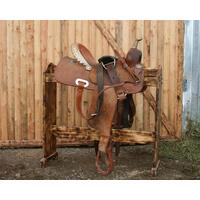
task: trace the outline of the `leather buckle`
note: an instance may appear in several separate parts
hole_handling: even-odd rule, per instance
[[[107,69],[106,64],[105,66],[103,62],[101,62],[101,64],[106,71]]]

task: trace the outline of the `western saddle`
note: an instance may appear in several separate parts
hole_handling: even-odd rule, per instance
[[[71,86],[77,87],[77,97],[76,102],[78,111],[88,122],[93,128],[99,129],[100,133],[99,151],[98,151],[96,159],[96,165],[97,169],[101,174],[106,175],[112,171],[113,165],[112,156],[111,139],[110,141],[112,127],[123,128],[127,128],[131,126],[133,121],[133,116],[135,112],[135,106],[131,95],[142,91],[144,86],[144,70],[141,64],[142,52],[136,48],[139,40],[137,40],[135,48],[131,48],[127,54],[126,58],[122,58],[119,53],[115,51],[117,57],[113,56],[104,56],[98,59],[98,63],[88,49],[83,44],[76,44],[72,45],[72,52],[76,60],[69,57],[63,57],[55,69],[55,79],[59,82]],[[81,106],[82,94],[84,89],[90,90],[94,91],[94,96],[96,100],[96,107],[90,115],[86,117],[82,112]],[[118,120],[118,123],[113,123],[113,114],[107,112],[107,115],[102,113],[103,108],[109,109],[112,107],[113,111],[115,111],[115,106],[119,107],[121,101],[123,102],[121,112],[119,113],[117,118],[121,117],[126,120]],[[108,169],[104,172],[99,166],[99,162],[102,152],[106,154],[106,158],[108,162]],[[107,93],[109,89],[114,89],[115,95]],[[113,104],[106,105],[110,99],[113,100]],[[97,122],[100,125],[96,126]],[[105,129],[101,128],[105,126]],[[98,119],[96,124],[96,119]]]

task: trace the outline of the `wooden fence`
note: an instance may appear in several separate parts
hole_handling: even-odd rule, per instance
[[[88,47],[96,58],[108,54],[113,54],[113,50],[93,21],[0,21],[0,146],[28,146],[29,144],[40,145],[43,132],[43,73],[50,62],[57,64],[60,58],[65,55],[72,56],[70,48],[71,44],[78,41]],[[143,38],[143,41],[139,44],[138,48],[143,51],[143,62],[146,68],[157,68],[160,64],[163,68],[162,110],[175,130],[173,134],[176,138],[181,136],[182,100],[183,45],[184,25],[182,21],[104,21],[108,30],[112,33],[120,47],[126,52],[133,44],[136,38]],[[76,126],[86,126],[87,124],[76,111],[76,107],[74,102],[76,91],[73,87],[68,87],[58,84],[57,103],[57,121],[59,125],[63,124],[69,127]],[[136,94],[134,98],[137,108],[133,129],[142,130],[152,130],[154,126],[154,113],[144,98],[142,94]],[[86,112],[87,109],[89,92],[85,92],[84,96],[83,107]],[[163,126],[161,134],[164,137],[168,137],[167,132]],[[151,87],[151,91],[155,96],[155,89]]]

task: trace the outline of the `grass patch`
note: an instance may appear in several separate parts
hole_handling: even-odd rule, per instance
[[[198,138],[200,141],[200,122],[196,121],[188,120],[187,130],[186,132],[186,136],[192,137],[194,138]]]
[[[188,124],[187,130],[182,140],[176,141],[168,142],[170,141],[161,141],[160,148],[160,155],[171,159],[194,161],[200,161],[200,122],[196,122],[190,121]]]
[[[200,161],[200,140],[195,139],[197,138],[188,137],[188,136],[179,141],[174,141],[170,142],[166,141],[162,141],[160,144],[160,156],[162,156],[175,160],[181,160],[186,161],[184,160],[193,161]]]

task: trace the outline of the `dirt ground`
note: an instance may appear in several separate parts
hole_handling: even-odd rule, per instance
[[[27,180],[46,180],[50,179],[57,180],[107,180],[132,180],[141,179],[145,180],[150,179],[200,179],[200,171],[193,167],[200,164],[198,163],[184,161],[174,160],[161,156],[161,161],[157,177],[152,177],[150,173],[152,158],[150,145],[146,145],[144,146],[123,146],[115,164],[114,171],[109,175],[105,177],[98,174],[95,169],[95,154],[93,148],[58,148],[59,155],[58,160],[54,160],[50,161],[47,168],[41,168],[39,161],[43,153],[41,148],[31,149],[0,149],[0,179],[3,180],[18,179]]]

